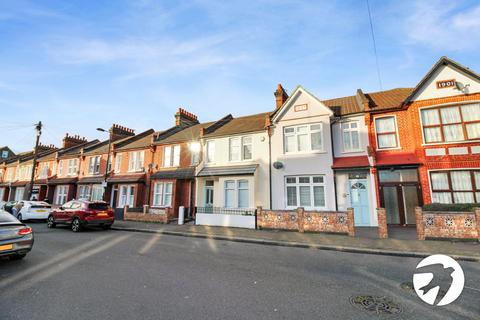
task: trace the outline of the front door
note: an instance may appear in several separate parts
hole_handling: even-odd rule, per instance
[[[206,210],[212,210],[214,201],[214,181],[212,180],[207,180],[205,183],[205,204]]]
[[[421,205],[421,201],[419,189],[419,184],[393,184],[391,185],[387,185],[381,186],[381,205],[385,208],[387,215],[387,223],[390,224],[401,224],[399,225],[415,224],[415,207]]]
[[[367,180],[350,180],[350,193],[351,205],[354,210],[355,225],[360,226],[366,226],[370,225],[369,212],[369,205],[367,184]]]

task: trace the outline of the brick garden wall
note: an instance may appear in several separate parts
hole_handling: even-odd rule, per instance
[[[296,211],[282,210],[265,210],[258,206],[257,211],[257,227],[260,229],[271,229],[290,230],[302,232],[316,232],[339,233],[343,233],[351,236],[355,236],[354,219],[354,210],[350,208],[346,211],[306,211],[302,208],[298,208]]]
[[[424,240],[428,238],[477,239],[480,239],[480,209],[478,208],[473,212],[444,212],[422,211],[422,208],[418,207],[415,210],[416,218],[417,234],[418,240]]]
[[[124,220],[129,221],[155,222],[162,223],[169,223],[172,219],[172,213],[169,211],[173,211],[169,208],[163,209],[150,208],[149,206],[143,206],[143,212],[137,212],[129,211],[129,207],[125,205],[124,212]]]

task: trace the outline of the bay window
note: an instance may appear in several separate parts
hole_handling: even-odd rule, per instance
[[[173,188],[173,183],[171,182],[158,182],[154,184],[153,201],[153,206],[166,207],[171,207]]]
[[[287,208],[293,209],[299,207],[303,207],[313,209],[318,209],[325,208],[326,204],[325,197],[325,191],[324,176],[290,176],[285,178]]]
[[[79,193],[78,198],[81,199],[85,199],[90,200],[90,186],[88,185],[80,185],[79,188]]]
[[[343,123],[341,124],[342,134],[343,148],[344,152],[357,151],[360,149],[359,134],[358,122],[346,122],[348,123]]]
[[[250,208],[249,195],[249,184],[248,180],[241,179],[239,180],[226,180],[224,183],[224,206],[227,208]]]
[[[480,203],[480,171],[464,170],[453,170],[451,171],[440,171],[430,172],[430,176],[432,193],[432,203]]]
[[[129,207],[133,207],[134,205],[135,186],[131,185],[121,185],[120,189],[119,202],[119,203],[118,207],[122,208],[128,205]]]
[[[323,151],[323,142],[322,123],[316,123],[314,124],[302,125],[287,127],[284,128],[284,153],[301,153],[317,151]]]
[[[144,161],[144,151],[137,151],[135,152],[130,152],[129,155],[129,172],[137,172],[142,170],[143,169]]]
[[[55,204],[58,205],[63,205],[67,200],[68,191],[69,187],[68,185],[59,185],[56,187]]]
[[[425,143],[431,143],[454,142],[480,139],[480,103],[460,106],[453,106],[433,108],[423,109],[421,111],[421,118]]]
[[[91,201],[99,201],[103,199],[104,189],[104,187],[100,184],[94,184],[96,185],[92,185],[91,192]]]
[[[398,139],[397,134],[397,129],[396,120],[394,116],[385,116],[387,117],[375,118],[375,128],[377,139],[377,149],[384,149],[395,148],[399,147]]]
[[[19,201],[23,200],[24,194],[24,192],[25,188],[23,187],[17,187],[15,191],[15,195],[14,199],[15,201]]]

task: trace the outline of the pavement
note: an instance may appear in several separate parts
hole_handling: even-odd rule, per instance
[[[447,320],[480,319],[480,263],[460,261],[465,274],[465,287],[460,297],[450,305],[435,308],[422,302],[412,290],[402,284],[410,281],[420,258],[397,257],[294,248],[200,238],[118,231],[88,230],[78,233],[71,232],[67,226],[49,229],[42,223],[31,223],[36,239],[32,252],[22,261],[11,261],[0,259],[0,320],[22,319],[37,320],[64,319],[75,320],[102,319],[106,320],[161,319],[353,319],[357,320],[378,319],[406,319]],[[398,306],[400,314],[379,316],[352,304],[351,297],[360,296],[386,297]]]
[[[445,254],[459,260],[480,262],[480,245],[479,241],[416,240],[415,228],[394,227],[389,229],[390,239],[377,239],[377,228],[357,228],[356,237],[350,237],[346,235],[319,233],[302,233],[289,231],[269,230],[256,230],[236,228],[198,226],[191,224],[182,225],[129,221],[123,221],[117,220],[113,226],[114,230],[154,233],[179,236],[203,238],[268,245],[296,247],[325,250],[331,250],[356,253],[411,257],[424,257],[434,254]]]

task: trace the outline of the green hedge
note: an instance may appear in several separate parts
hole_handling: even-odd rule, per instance
[[[423,206],[423,211],[443,211],[464,212],[473,212],[475,207],[480,207],[480,204],[473,203],[471,204],[446,204],[434,203],[432,204],[428,204]]]

